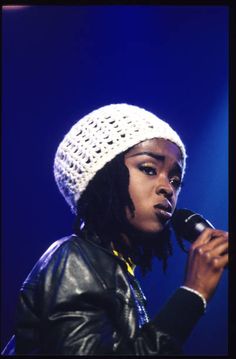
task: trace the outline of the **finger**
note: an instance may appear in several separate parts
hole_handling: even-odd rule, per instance
[[[218,230],[214,232],[213,231],[212,239],[219,238],[217,237],[222,237],[228,239],[228,232],[226,231]]]
[[[222,255],[228,252],[228,241],[225,241],[225,243],[222,243],[215,247],[212,251],[212,255],[215,256]]]
[[[225,246],[227,249],[228,245],[228,235],[222,236],[224,235],[220,236],[222,237],[214,238],[207,243],[203,244],[202,247],[203,251],[210,251],[217,250],[218,246],[220,248],[221,245]]]
[[[214,261],[215,258],[220,258],[226,255],[228,255],[228,251],[227,250],[228,246],[224,244],[220,245],[212,251],[204,251],[202,250],[202,254],[206,261],[209,263],[213,261]],[[202,249],[202,247],[200,248]]]
[[[205,244],[209,242],[214,238],[221,237],[219,236],[224,236],[226,232],[221,230],[217,230],[210,228],[206,228],[192,245],[193,250],[194,249],[203,244]]]
[[[213,265],[216,270],[223,269],[228,263],[228,254],[226,254],[221,256],[215,257],[212,259],[212,263]]]

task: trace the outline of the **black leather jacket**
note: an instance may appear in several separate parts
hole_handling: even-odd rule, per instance
[[[153,320],[149,321],[145,308],[145,299],[136,279],[128,273],[125,263],[113,254],[111,250],[103,247],[95,242],[72,235],[55,242],[45,253],[37,263],[23,284],[20,294],[15,335],[15,347],[12,352],[18,354],[30,354],[109,355],[172,355],[181,354],[181,347],[198,319],[203,312],[201,300],[197,296],[179,288],[159,314]]]

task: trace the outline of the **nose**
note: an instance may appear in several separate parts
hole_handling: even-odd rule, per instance
[[[166,176],[162,176],[161,179],[160,177],[156,186],[156,194],[160,195],[164,195],[167,199],[170,199],[173,195],[174,193],[173,188],[170,183],[168,178]]]

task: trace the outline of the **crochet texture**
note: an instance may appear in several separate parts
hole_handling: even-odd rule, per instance
[[[183,158],[183,175],[184,175],[186,163],[186,155],[185,146],[176,132],[165,122],[150,112],[136,106],[125,104],[111,104],[93,111],[75,123],[59,145],[55,156],[54,165],[54,174],[56,182],[60,191],[71,208],[72,212],[76,214],[76,203],[87,186],[89,182],[102,167],[120,153],[145,140],[155,138],[161,138],[170,140],[180,148]]]

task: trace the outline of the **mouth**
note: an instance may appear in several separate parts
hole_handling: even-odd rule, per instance
[[[156,211],[156,215],[157,217],[162,219],[163,220],[170,220],[172,216],[172,207],[168,200],[167,200],[165,201],[164,201],[155,205],[154,207]]]

